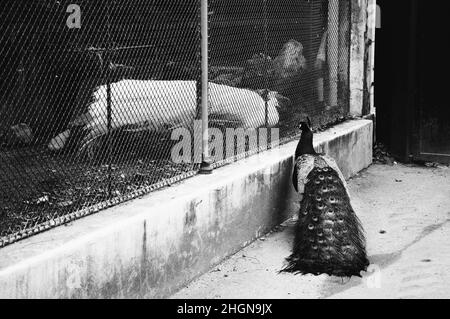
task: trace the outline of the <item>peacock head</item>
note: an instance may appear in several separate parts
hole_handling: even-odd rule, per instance
[[[299,126],[300,130],[301,128],[302,133],[305,132],[309,132],[311,131],[311,127],[312,127],[311,121],[309,117],[307,117],[306,121],[302,121]]]
[[[303,155],[308,154],[315,155],[317,154],[314,149],[313,144],[313,133],[311,129],[311,121],[308,116],[306,120],[300,123],[301,135],[300,140],[298,144],[296,149],[295,156],[296,159]]]

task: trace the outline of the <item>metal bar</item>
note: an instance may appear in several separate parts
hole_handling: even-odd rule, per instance
[[[265,78],[264,76],[265,81],[264,85],[265,89],[265,94],[264,98],[265,102],[265,127],[268,127],[269,118],[268,115],[268,90],[269,92],[268,83],[268,66],[269,60],[268,62],[267,58],[269,54],[268,49],[268,15],[267,0],[264,0],[264,50],[265,55],[264,59],[265,63]]]
[[[200,173],[205,174],[211,174],[213,170],[209,154],[209,141],[208,118],[208,109],[209,93],[208,95],[209,86],[208,82],[209,80],[208,76],[209,70],[209,55],[208,20],[208,0],[201,0],[201,73],[201,109],[202,131],[202,161],[200,169]]]
[[[107,150],[108,176],[108,194],[111,199],[112,195],[112,161],[111,157],[112,153],[111,137],[112,121],[112,113],[111,78],[111,72],[109,72],[109,68],[111,61],[111,50],[112,46],[111,29],[111,20],[110,13],[111,8],[107,2],[106,8],[107,22],[107,44],[106,57],[104,61],[104,68],[103,72],[105,72],[107,88],[106,87],[107,99]]]

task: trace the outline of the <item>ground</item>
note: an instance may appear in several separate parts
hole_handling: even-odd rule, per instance
[[[326,276],[279,274],[285,259],[290,253],[293,239],[293,221],[288,222],[268,236],[257,241],[191,283],[172,297],[181,299],[204,298],[247,298],[251,299],[268,298],[299,299],[310,298],[450,298],[450,205],[450,169],[446,167],[428,167],[397,165],[374,165],[349,181],[349,186],[353,206],[361,220],[366,232],[368,254],[371,265],[362,278],[357,277],[344,279]]]

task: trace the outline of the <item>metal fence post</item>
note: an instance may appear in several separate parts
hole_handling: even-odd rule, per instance
[[[111,139],[112,123],[112,103],[111,80],[111,74],[109,68],[111,60],[112,43],[111,30],[111,8],[108,1],[106,5],[107,25],[107,47],[106,47],[103,71],[106,78],[107,108],[107,151],[108,179],[108,194],[109,198],[112,198],[112,158],[111,160],[112,152],[112,143]]]
[[[209,143],[208,120],[208,108],[209,96],[208,92],[209,86],[208,82],[209,64],[209,56],[208,19],[208,0],[201,0],[201,109],[202,131],[202,162],[200,168],[200,173],[205,174],[212,174],[212,163],[209,154]]]
[[[264,96],[265,104],[265,125],[266,129],[269,125],[268,124],[269,120],[268,109],[268,103],[269,99],[268,95],[269,91],[269,78],[268,80],[269,74],[269,63],[268,58],[269,54],[268,49],[268,15],[267,0],[264,0],[264,55],[265,53],[264,60],[264,71],[265,69],[264,78],[265,82],[264,84],[265,92]]]

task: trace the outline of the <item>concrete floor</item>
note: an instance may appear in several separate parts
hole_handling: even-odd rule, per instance
[[[272,299],[333,298],[450,298],[450,169],[446,167],[432,168],[398,165],[390,166],[374,165],[349,181],[349,185],[353,206],[361,220],[366,232],[368,256],[372,264],[363,278],[340,279],[335,277],[306,275],[278,274],[286,258],[290,253],[293,237],[293,222],[289,222],[266,237],[255,242],[199,278],[171,297],[180,299],[227,298]]]

